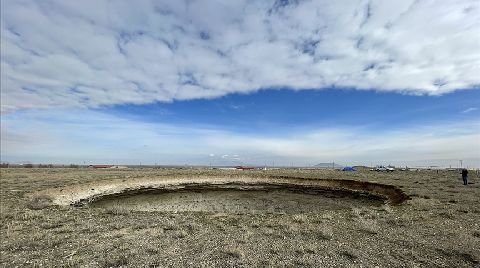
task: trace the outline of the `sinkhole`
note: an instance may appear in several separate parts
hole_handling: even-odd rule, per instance
[[[195,212],[238,213],[312,213],[328,210],[335,210],[350,209],[356,206],[380,206],[386,203],[397,205],[409,198],[402,191],[397,188],[387,185],[343,180],[339,181],[325,181],[308,184],[302,183],[229,182],[213,183],[182,183],[169,185],[129,188],[113,193],[93,195],[76,201],[71,205],[79,207],[114,209],[137,211]]]

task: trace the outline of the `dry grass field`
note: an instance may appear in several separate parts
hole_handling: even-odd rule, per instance
[[[152,169],[98,170],[79,168],[53,168],[49,169],[1,168],[0,267],[214,267],[262,267],[279,266],[342,267],[480,267],[480,181],[476,172],[470,172],[471,185],[464,187],[457,171],[398,171],[390,173],[380,173],[371,171],[347,172],[328,170],[295,170],[235,171],[200,169]],[[351,202],[341,209],[317,209],[310,211],[267,212],[255,213],[244,212],[228,213],[194,211],[180,212],[158,211],[142,211],[104,207],[74,207],[53,205],[50,197],[33,194],[48,189],[60,192],[64,189],[88,185],[127,182],[146,178],[156,180],[199,176],[234,177],[239,175],[256,177],[283,176],[320,179],[346,179],[396,185],[412,198],[399,206],[385,204],[373,205]]]

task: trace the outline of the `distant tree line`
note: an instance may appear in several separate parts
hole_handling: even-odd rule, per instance
[[[0,164],[0,168],[35,168],[33,167],[42,168],[49,168],[62,167],[75,168],[79,168],[82,166],[75,164],[71,164],[67,166],[63,165],[44,164],[40,164],[36,165],[30,163],[22,164],[15,164],[5,163],[5,162]]]
[[[39,163],[38,168],[53,168],[54,167],[53,164],[40,164]]]

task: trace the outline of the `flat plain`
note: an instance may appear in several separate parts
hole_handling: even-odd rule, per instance
[[[0,266],[5,267],[259,267],[279,266],[342,267],[478,267],[480,263],[480,185],[478,173],[470,171],[471,184],[463,187],[459,171],[398,171],[387,173],[369,171],[347,172],[332,170],[283,169],[260,171],[237,171],[233,170],[148,168],[99,170],[82,168],[1,168]],[[115,183],[141,179],[158,180],[186,177],[210,177],[230,178],[239,176],[266,177],[283,176],[314,179],[344,179],[373,182],[396,186],[403,190],[411,199],[399,205],[355,203],[351,201],[341,209],[320,209],[296,211],[290,207],[286,212],[206,211],[183,211],[177,212],[152,210],[144,211],[98,206],[73,207],[54,205],[50,197],[34,194],[51,189],[55,191],[87,185]]]

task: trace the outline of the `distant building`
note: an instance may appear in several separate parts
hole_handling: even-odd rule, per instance
[[[128,169],[128,167],[127,166],[123,166],[116,165],[109,167],[112,169]]]
[[[241,170],[253,170],[257,167],[253,166],[237,166],[234,168]]]
[[[100,164],[102,165],[91,165],[90,167],[98,169],[103,168],[111,168],[115,165],[106,165]]]

